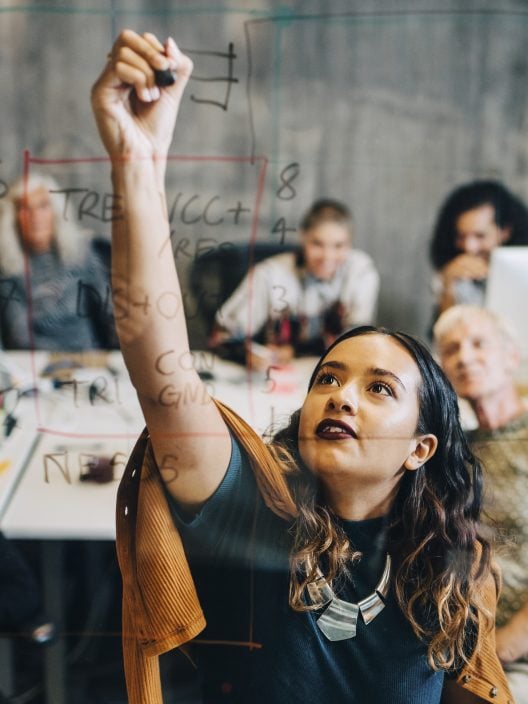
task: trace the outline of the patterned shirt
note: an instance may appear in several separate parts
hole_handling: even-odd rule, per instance
[[[29,256],[29,291],[23,276],[0,276],[0,338],[4,349],[32,349],[80,351],[84,350],[115,347],[117,342],[114,328],[110,292],[109,276],[94,249],[89,249],[85,258],[79,265],[65,267],[55,250]]]
[[[477,429],[467,434],[473,451],[483,465],[485,481],[485,519],[490,521],[504,543],[499,551],[498,560],[503,573],[503,586],[497,609],[497,625],[502,627],[528,600],[528,412],[499,429],[491,431]]]

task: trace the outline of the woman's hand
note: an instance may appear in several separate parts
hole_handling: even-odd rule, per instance
[[[525,613],[526,606],[512,617],[512,619],[500,628],[496,629],[496,643],[497,653],[502,663],[506,664],[514,662],[528,653],[528,624]]]
[[[167,157],[182,95],[193,68],[192,61],[179,50],[171,37],[163,44],[151,33],[139,35],[131,30],[123,30],[118,37],[109,55],[107,64],[92,90],[92,106],[101,137],[111,159],[124,160],[132,158],[150,159]],[[163,70],[168,68],[177,75],[174,85],[160,88],[155,85],[154,70]]]
[[[456,279],[471,279],[475,280],[484,279],[488,276],[489,263],[486,259],[477,255],[464,253],[457,256],[445,265],[441,271],[441,274],[444,284],[448,286]]]
[[[439,312],[441,313],[456,303],[455,290],[455,282],[458,280],[482,280],[488,278],[489,262],[484,258],[480,256],[472,254],[463,253],[458,255],[444,266],[440,271],[441,283],[441,289],[438,299],[438,304]]]

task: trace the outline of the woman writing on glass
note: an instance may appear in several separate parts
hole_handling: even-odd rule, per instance
[[[121,486],[117,509],[119,558],[123,576],[125,664],[130,703],[162,701],[155,656],[194,637],[205,702],[307,702],[311,701],[401,703],[508,701],[510,695],[494,650],[493,622],[496,594],[488,540],[479,533],[481,478],[479,465],[468,449],[458,422],[455,394],[425,348],[408,335],[362,327],[344,335],[329,348],[315,369],[304,404],[269,447],[229,409],[211,400],[196,371],[175,362],[190,353],[174,259],[158,253],[169,234],[164,188],[166,159],[180,101],[193,66],[170,39],[162,45],[154,35],[122,31],[91,96],[100,134],[111,159],[113,186],[124,202],[125,217],[113,225],[113,289],[121,347],[149,429],[135,448]],[[174,69],[175,84],[157,88],[154,70]],[[170,296],[180,305],[137,307],[137,301],[157,302]]]

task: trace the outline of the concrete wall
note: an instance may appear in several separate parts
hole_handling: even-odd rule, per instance
[[[103,154],[89,108],[89,89],[104,63],[112,38],[124,26],[174,37],[195,61],[195,76],[185,97],[168,175],[169,205],[173,213],[173,246],[183,278],[197,249],[216,246],[222,241],[246,241],[253,233],[261,240],[280,240],[282,224],[294,229],[301,214],[315,196],[326,195],[344,199],[354,210],[357,227],[355,245],[373,255],[383,278],[378,322],[425,335],[432,310],[428,242],[436,210],[443,197],[457,184],[483,175],[500,178],[521,195],[528,198],[528,51],[528,7],[524,1],[476,2],[395,0],[273,2],[246,0],[209,3],[76,0],[23,6],[14,2],[0,8],[0,87],[2,124],[0,179],[7,183],[22,172],[24,149],[30,150],[31,167],[56,174],[63,188],[82,188],[93,193],[78,211],[86,192],[71,194],[65,213],[105,236],[110,232],[101,203],[110,186],[108,164],[88,161]],[[202,343],[200,327],[192,323],[194,344]],[[295,238],[295,231],[286,231],[287,242]]]

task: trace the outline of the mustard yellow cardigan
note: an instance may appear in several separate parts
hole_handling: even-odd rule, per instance
[[[161,476],[154,460],[146,429],[138,440],[129,460],[119,488],[117,500],[117,550],[123,585],[123,654],[129,704],[163,704],[158,656],[191,640],[203,630],[206,624],[180,538],[167,503]],[[284,478],[261,438],[231,410],[217,402],[218,407],[231,431],[247,453],[261,493],[267,506],[282,518],[291,519],[297,512]],[[514,703],[504,673],[496,655],[494,632],[490,632],[483,639],[479,648],[457,679],[460,684],[486,701],[502,704]],[[496,596],[494,582],[490,579],[489,607],[495,609]]]

